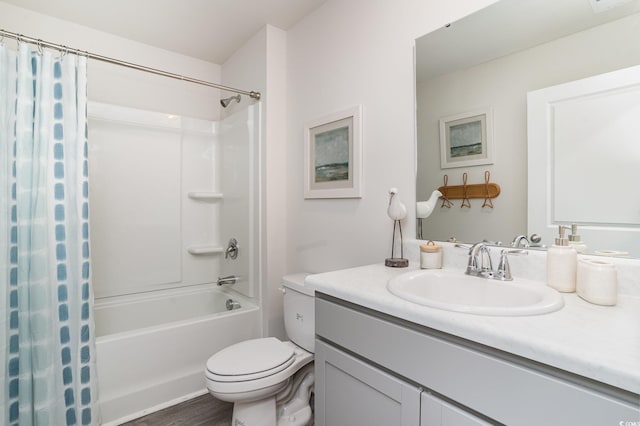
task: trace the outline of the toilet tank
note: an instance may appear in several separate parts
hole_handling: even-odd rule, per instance
[[[284,322],[287,335],[292,342],[308,351],[313,353],[315,349],[315,319],[314,292],[305,286],[304,280],[308,273],[300,273],[284,276],[282,280]]]

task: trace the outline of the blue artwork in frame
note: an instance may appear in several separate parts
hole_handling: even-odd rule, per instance
[[[343,111],[326,116],[308,123],[305,130],[305,198],[361,198],[361,107],[357,106]]]

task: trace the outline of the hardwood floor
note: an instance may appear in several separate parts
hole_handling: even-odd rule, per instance
[[[123,426],[231,426],[233,404],[217,400],[209,394],[206,394],[201,396],[123,424]]]

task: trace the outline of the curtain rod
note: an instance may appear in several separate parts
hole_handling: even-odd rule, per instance
[[[142,71],[162,76],[197,84],[215,88],[235,93],[247,95],[251,98],[259,100],[261,96],[260,92],[252,91],[247,91],[226,86],[177,74],[120,60],[76,49],[70,48],[66,46],[19,34],[0,29],[0,41],[5,37],[17,40],[18,42],[22,41],[42,47],[51,48],[66,53],[74,53],[78,55],[86,56],[87,58]]]

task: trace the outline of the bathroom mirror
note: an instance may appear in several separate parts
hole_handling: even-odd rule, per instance
[[[640,0],[501,0],[471,15],[426,35],[416,40],[417,158],[416,200],[426,200],[433,190],[444,185],[446,174],[449,186],[463,185],[463,174],[467,175],[467,184],[484,184],[487,171],[491,182],[501,186],[500,196],[492,200],[494,207],[482,207],[483,199],[471,199],[471,208],[461,207],[461,200],[453,200],[450,208],[437,207],[431,216],[422,222],[422,235],[424,239],[445,240],[454,236],[458,241],[473,242],[487,239],[509,245],[515,236],[536,233],[543,236],[542,244],[549,245],[554,242],[547,229],[529,229],[529,219],[545,207],[529,202],[528,189],[532,182],[545,181],[548,174],[554,175],[553,164],[584,164],[585,168],[576,167],[574,173],[584,172],[596,177],[608,188],[617,188],[621,177],[616,175],[616,167],[602,156],[595,164],[584,149],[569,153],[558,151],[546,156],[528,156],[527,93],[639,65],[640,59]],[[442,118],[487,109],[491,110],[493,151],[491,164],[444,168],[441,163],[440,122]],[[601,243],[591,231],[607,227],[590,225],[584,218],[564,216],[560,223],[568,225],[575,222],[590,252],[600,249],[627,251],[634,257],[640,257],[640,238],[617,237]],[[547,188],[555,198],[577,203],[586,198],[582,189],[573,192],[565,188]],[[611,194],[594,194],[594,199],[600,195],[612,213],[618,206]],[[624,217],[640,217],[640,191],[627,195],[637,199],[635,210]],[[640,220],[632,221],[631,226],[640,231]],[[599,221],[606,223],[608,218],[600,216]],[[638,247],[629,246],[631,239]],[[629,209],[634,203],[625,203]]]

